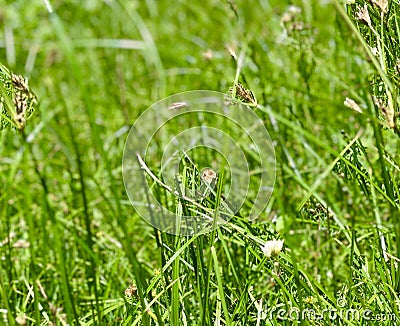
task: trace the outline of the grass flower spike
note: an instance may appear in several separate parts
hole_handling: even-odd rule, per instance
[[[381,12],[384,14],[386,14],[388,11],[388,0],[372,0],[372,3],[380,8]]]
[[[5,66],[0,63],[0,130],[11,126],[14,130],[16,129],[21,130],[25,128],[26,122],[28,120],[35,110],[37,105],[37,100],[36,96],[29,88],[27,80],[23,76],[15,74],[7,69]]]

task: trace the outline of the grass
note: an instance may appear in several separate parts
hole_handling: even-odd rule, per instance
[[[51,10],[42,2],[16,1],[1,7],[0,62],[11,71],[29,78],[29,84],[40,104],[19,131],[6,129],[0,132],[0,312],[0,325],[278,325],[282,324],[323,325],[393,324],[399,319],[400,191],[399,123],[398,118],[400,7],[398,1],[360,2],[345,5],[335,1],[255,1],[212,1],[192,3],[147,0],[142,2],[124,1],[51,2]],[[264,123],[272,140],[276,158],[276,184],[264,213],[253,222],[247,218],[257,194],[257,171],[261,158],[253,155],[248,137],[237,140],[254,175],[244,205],[227,223],[209,233],[189,237],[172,235],[153,228],[133,210],[126,192],[121,167],[129,128],[147,107],[170,95],[185,91],[203,89],[227,93],[238,82],[258,99],[248,105]],[[196,120],[187,119],[168,123],[168,138],[160,136],[150,147],[152,156],[145,161],[155,178],[146,177],[155,196],[178,217],[207,214],[216,219],[231,177],[228,165],[224,166],[208,196],[192,202],[178,196],[162,186],[160,159],[171,137]],[[183,160],[179,176],[168,187],[178,192],[201,187],[200,167],[211,166],[216,154],[200,148],[189,153],[192,162]],[[260,248],[274,239],[284,239],[283,250],[267,257]],[[204,115],[204,121],[215,123],[221,131],[236,130],[227,119]],[[8,124],[14,120],[12,98],[1,103],[7,110]]]

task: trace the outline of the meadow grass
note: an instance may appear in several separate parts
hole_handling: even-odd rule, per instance
[[[29,85],[38,97],[39,106],[21,131],[7,129],[0,132],[0,301],[0,325],[278,325],[285,324],[322,325],[395,324],[399,317],[400,204],[399,199],[400,173],[398,103],[400,60],[400,4],[396,1],[359,1],[345,5],[336,1],[213,1],[197,2],[143,1],[60,1],[48,2],[14,1],[0,7],[0,62],[13,71],[29,78]],[[239,82],[256,96],[258,104],[251,107],[264,122],[273,142],[276,156],[276,176],[275,187],[265,212],[252,223],[246,217],[256,190],[251,184],[248,202],[227,224],[208,233],[187,237],[167,234],[151,227],[136,214],[126,195],[121,169],[124,146],[131,125],[147,107],[169,95],[183,91],[203,89],[229,93],[229,88]],[[198,206],[174,196],[149,177],[156,196],[178,216],[198,214]],[[198,201],[213,210],[223,202],[224,177],[220,176],[210,197]],[[183,165],[180,182],[188,187],[195,186],[199,176],[192,164]],[[268,240],[284,239],[283,250],[268,257],[262,249]],[[159,178],[158,161],[148,162],[149,168]],[[202,160],[206,156],[199,152],[197,159]]]

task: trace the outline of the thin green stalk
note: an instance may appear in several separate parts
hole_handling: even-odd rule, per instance
[[[171,307],[171,325],[180,325],[179,310],[181,303],[180,294],[179,296],[180,284],[180,263],[179,259],[176,259],[173,264],[172,275],[172,282],[174,282],[173,287],[172,285]],[[175,249],[179,250],[179,246]],[[176,237],[179,238],[179,236]]]
[[[209,301],[210,283],[212,268],[212,261],[213,260],[209,259],[207,265],[206,274],[205,272],[206,277],[203,278],[204,286],[204,292],[202,298],[202,304],[201,325],[207,325],[212,319],[212,315],[209,315],[210,320],[209,322],[206,314],[210,312],[209,309]],[[221,203],[221,199],[223,184],[223,174],[221,173],[218,178],[217,185],[217,191],[215,201],[216,199],[215,205],[213,225],[213,230],[210,235],[208,241],[209,239],[209,246],[207,250],[206,257],[209,257],[210,251],[214,243],[217,234],[216,225],[217,220],[219,217],[219,207]]]
[[[225,294],[223,282],[220,271],[220,267],[216,253],[215,247],[213,246],[210,248],[212,257],[214,262],[214,269],[217,281],[218,289],[218,296],[221,302],[224,314],[225,319],[225,323],[226,325],[230,325],[232,324],[226,302],[225,298]]]

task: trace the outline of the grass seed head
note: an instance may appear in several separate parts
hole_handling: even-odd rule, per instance
[[[124,292],[125,296],[130,297],[131,297],[136,294],[137,290],[137,287],[134,285],[130,285]]]
[[[12,128],[21,130],[25,128],[26,122],[28,120],[35,110],[37,105],[37,100],[36,96],[29,88],[27,79],[22,76],[9,71],[6,67],[0,64],[0,80],[2,91],[1,89],[0,108],[0,129],[4,129],[11,125]]]
[[[257,101],[252,91],[250,90],[245,88],[242,84],[238,83],[233,87],[229,87],[229,93],[234,97],[238,99],[244,103],[251,104],[255,106],[257,106]]]
[[[364,22],[365,23],[371,28],[371,21],[368,10],[367,4],[363,4],[365,5],[362,7],[358,7],[358,9],[356,13],[356,18],[360,21]]]
[[[362,113],[362,109],[360,107],[355,101],[350,98],[346,97],[346,100],[345,98],[344,104],[345,106],[350,108],[360,113]]]
[[[201,179],[205,182],[209,184],[210,184],[216,179],[217,175],[215,171],[210,168],[205,168],[207,169],[204,169],[201,175]]]
[[[379,8],[383,14],[386,14],[388,10],[388,0],[371,0],[371,2]]]

